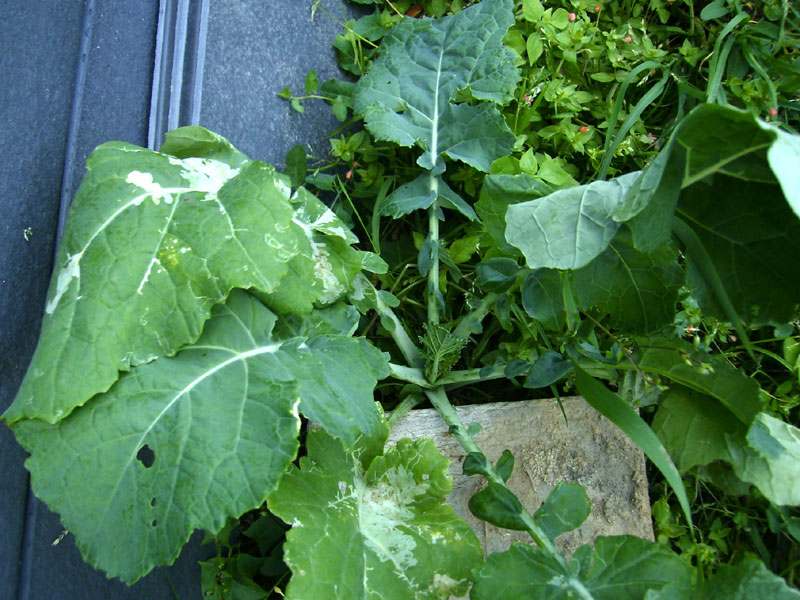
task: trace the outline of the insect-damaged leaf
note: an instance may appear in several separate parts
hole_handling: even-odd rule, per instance
[[[324,230],[304,221],[291,201],[288,180],[267,164],[247,159],[223,138],[196,126],[170,133],[164,147],[177,153],[181,158],[119,142],[103,144],[90,155],[85,176],[72,207],[56,261],[56,268],[51,282],[39,344],[16,399],[3,417],[9,424],[26,417],[56,422],[97,393],[107,391],[121,372],[159,357],[173,355],[180,347],[197,339],[213,305],[224,300],[233,287],[250,288],[266,294],[274,293],[295,260],[316,261],[305,312],[314,301],[327,302],[346,291],[357,269],[353,265],[350,232]],[[337,226],[326,212],[312,218]],[[345,266],[336,272],[334,256]]]
[[[295,456],[299,429],[298,409],[350,442],[360,433],[369,433],[378,425],[372,396],[376,380],[388,374],[382,354],[363,340],[333,334],[307,338],[276,339],[272,334],[276,316],[246,292],[235,290],[226,304],[217,306],[200,339],[171,358],[161,358],[123,374],[114,386],[54,425],[35,419],[22,420],[14,428],[20,443],[32,455],[26,463],[36,495],[61,516],[87,561],[130,584],[155,566],[172,562],[196,527],[216,533],[228,519],[261,505]]]
[[[292,526],[285,547],[285,559],[294,573],[286,591],[288,599],[327,598],[402,600],[410,598],[438,600],[464,594],[468,590],[470,569],[483,559],[479,543],[472,529],[443,502],[452,485],[447,473],[448,461],[439,454],[431,440],[400,440],[397,445],[374,457],[360,447],[353,453],[345,450],[339,441],[320,430],[312,430],[307,438],[308,456],[300,459],[300,469],[292,467],[269,500],[270,510]],[[387,431],[380,440],[380,446],[385,442]]]
[[[417,159],[420,165],[437,175],[445,171],[444,155],[467,163],[486,173],[492,161],[508,154],[513,147],[514,137],[493,103],[455,104],[456,100],[478,99],[501,104],[510,100],[519,76],[512,51],[503,46],[502,38],[514,21],[512,0],[485,0],[452,16],[439,19],[406,19],[393,29],[382,42],[379,57],[356,87],[355,110],[364,117],[366,126],[376,138],[395,142],[403,146],[420,145],[425,152]]]

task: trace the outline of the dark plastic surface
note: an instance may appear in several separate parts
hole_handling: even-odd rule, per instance
[[[10,405],[36,346],[58,232],[83,174],[85,159],[96,145],[112,139],[144,145],[158,145],[166,127],[199,123],[224,135],[250,155],[281,166],[286,152],[295,144],[310,144],[320,154],[328,151],[326,135],[339,125],[321,101],[303,114],[294,113],[275,93],[287,85],[300,92],[307,71],[315,67],[321,80],[339,75],[330,44],[341,27],[321,11],[311,22],[311,0],[92,0],[78,1],[42,0],[35,2],[3,2],[0,8],[0,151],[0,372],[0,411]],[[28,494],[27,475],[23,467],[24,454],[8,428],[0,424],[0,519],[4,526],[0,541],[0,599],[37,600],[174,599],[171,583],[180,599],[200,599],[198,560],[207,555],[211,548],[199,548],[199,531],[172,567],[158,569],[130,588],[85,565],[69,534],[54,546],[63,529],[57,516]],[[322,5],[339,17],[343,14],[340,0],[323,0]],[[159,31],[164,52],[155,61]]]

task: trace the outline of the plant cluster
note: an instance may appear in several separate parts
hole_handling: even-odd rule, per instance
[[[448,598],[469,592],[472,598],[639,598],[800,597],[773,569],[777,566],[752,520],[764,518],[797,560],[800,438],[797,415],[800,218],[796,122],[797,12],[786,3],[711,2],[697,14],[693,2],[469,2],[358,1],[380,5],[372,15],[350,23],[335,44],[343,67],[359,79],[319,83],[310,72],[303,97],[281,92],[295,110],[305,110],[309,96],[324,98],[344,124],[364,123],[331,140],[334,162],[318,162],[298,146],[287,157],[286,175],[237,151],[225,138],[196,126],[175,130],[158,153],[115,141],[96,148],[72,208],[48,296],[40,343],[15,401],[3,416],[26,450],[34,492],[62,516],[87,561],[128,583],[173,560],[196,527],[218,540],[218,556],[203,565],[204,595],[216,598]],[[654,507],[658,542],[628,536],[600,538],[567,557],[556,548],[557,537],[580,526],[591,509],[581,486],[559,484],[534,513],[522,505],[507,485],[515,463],[509,451],[492,465],[454,409],[454,403],[479,401],[495,393],[558,396],[573,389],[630,436],[652,461],[659,498]],[[433,405],[465,450],[464,473],[485,477],[486,486],[469,501],[473,514],[500,527],[528,532],[534,543],[484,557],[475,534],[444,502],[451,487],[446,461],[429,439],[386,444],[392,423],[421,401]],[[735,499],[741,508],[711,517],[717,493]],[[759,555],[737,554],[747,534]]]

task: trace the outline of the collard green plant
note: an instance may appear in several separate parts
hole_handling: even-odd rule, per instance
[[[675,337],[679,301],[732,324],[741,338],[743,357],[769,353],[749,338],[760,325],[784,326],[797,315],[800,282],[793,261],[800,236],[800,192],[796,167],[800,138],[735,107],[703,103],[686,115],[644,169],[579,185],[557,158],[534,152],[530,143],[570,133],[533,129],[537,99],[520,104],[520,59],[553,61],[546,51],[582,32],[578,15],[534,1],[484,0],[467,7],[432,1],[416,7],[442,19],[397,18],[377,12],[358,26],[359,39],[383,42],[350,72],[366,73],[354,86],[306,80],[309,95],[322,88],[339,117],[351,110],[401,164],[390,178],[374,163],[359,171],[347,140],[333,146],[350,164],[345,177],[306,175],[307,156],[293,149],[287,176],[238,152],[227,140],[196,126],[171,132],[159,153],[118,142],[101,145],[91,156],[60,247],[39,344],[17,398],[3,417],[27,452],[33,491],[61,516],[88,562],[129,583],[175,558],[195,528],[202,528],[234,554],[204,563],[204,586],[212,597],[259,596],[259,576],[290,598],[447,598],[470,591],[473,598],[585,598],[800,597],[758,560],[748,557],[704,580],[704,570],[660,543],[630,537],[602,538],[567,557],[557,549],[557,538],[581,525],[590,512],[586,494],[578,485],[559,484],[539,508],[524,506],[507,485],[515,464],[510,451],[491,464],[453,407],[453,398],[477,390],[576,389],[639,445],[669,484],[690,532],[693,501],[681,475],[705,482],[722,469],[736,489],[753,489],[766,499],[776,528],[800,532],[789,510],[799,504],[800,429],[779,418],[757,379],[707,349]],[[390,424],[423,398],[431,403],[465,451],[464,472],[488,481],[469,503],[474,515],[501,527],[527,532],[534,542],[483,558],[475,534],[444,502],[451,487],[446,462],[430,440],[403,440],[386,449]],[[575,115],[594,100],[563,81],[538,92]],[[264,559],[232,549],[229,535],[236,518],[255,508],[261,512],[242,534],[257,542]],[[609,125],[602,175],[647,104],[639,101],[619,128]],[[324,205],[303,182],[346,196],[349,207]],[[291,527],[282,546],[292,580],[283,584],[277,516]],[[644,399],[656,407],[652,429],[633,407]],[[797,353],[790,342],[780,359],[795,378]],[[349,223],[358,223],[379,255],[364,250]],[[558,60],[573,78],[579,55],[564,51]],[[606,44],[617,66],[624,63],[615,31]],[[391,402],[396,411],[387,421],[375,398]],[[354,174],[372,182],[348,196]],[[361,149],[371,138],[362,130],[348,140]],[[664,58],[651,43],[648,61]],[[365,223],[353,198],[372,215]],[[712,76],[710,100],[722,89]],[[303,418],[316,423],[302,436]]]

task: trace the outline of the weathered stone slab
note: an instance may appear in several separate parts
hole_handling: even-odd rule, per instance
[[[623,432],[593,409],[580,396],[561,399],[569,422],[564,417],[555,400],[536,400],[465,406],[456,408],[464,423],[480,423],[482,429],[473,438],[491,461],[495,462],[506,448],[511,450],[517,460],[509,485],[529,511],[534,512],[558,482],[577,483],[585,487],[591,502],[592,512],[588,520],[577,530],[558,538],[558,547],[569,553],[599,536],[628,534],[653,539],[649,499],[643,454]],[[484,486],[482,478],[462,475],[462,465],[465,453],[434,409],[413,410],[401,419],[392,430],[390,444],[403,437],[415,438],[429,437],[434,439],[439,450],[452,461],[450,471],[455,484],[448,500],[458,514],[469,522],[480,539],[486,554],[506,550],[514,541],[531,542],[527,533],[503,530],[475,518],[468,510],[468,499]]]

